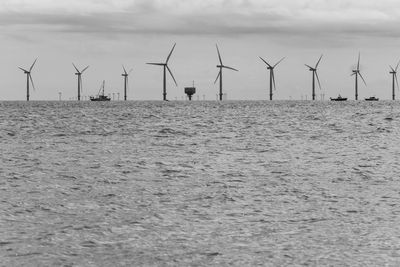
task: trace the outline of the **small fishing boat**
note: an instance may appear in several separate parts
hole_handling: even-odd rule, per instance
[[[377,101],[380,99],[375,97],[375,96],[371,96],[373,97],[365,98],[365,101]]]
[[[92,101],[109,101],[112,99],[104,94],[105,81],[103,79],[103,82],[98,94],[96,97],[91,96],[90,99]]]
[[[347,98],[343,97],[341,97],[340,93],[337,98],[330,98],[331,101],[347,101]]]

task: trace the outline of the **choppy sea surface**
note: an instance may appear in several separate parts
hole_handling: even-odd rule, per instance
[[[350,101],[341,103],[300,101],[165,102],[121,102],[103,103],[79,102],[0,102],[0,266],[391,266],[400,266],[400,103],[385,101],[374,102]]]

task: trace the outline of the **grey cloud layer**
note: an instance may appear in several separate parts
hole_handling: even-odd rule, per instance
[[[3,11],[0,17],[0,28],[13,30],[13,28],[34,30],[48,32],[56,31],[60,32],[77,33],[110,34],[114,33],[149,34],[178,34],[182,35],[201,34],[259,34],[286,35],[327,35],[331,34],[352,36],[356,35],[367,36],[396,37],[400,36],[400,30],[395,26],[398,21],[396,17],[400,5],[393,1],[385,0],[392,8],[386,7],[382,9],[374,2],[367,0],[357,5],[354,1],[338,1],[310,0],[298,1],[294,4],[290,5],[288,0],[272,1],[239,0],[233,1],[220,0],[206,1],[150,0],[122,1],[114,0],[112,6],[125,7],[121,9],[99,10],[83,14],[79,12],[61,12],[63,8],[54,6],[53,12],[42,12],[36,9],[30,12],[23,9],[19,11]]]

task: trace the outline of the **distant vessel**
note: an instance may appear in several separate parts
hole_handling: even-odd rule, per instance
[[[347,98],[343,97],[340,96],[342,95],[338,95],[338,97],[336,98],[330,98],[331,101],[347,101]]]
[[[377,101],[380,99],[375,97],[375,96],[371,96],[373,97],[365,98],[365,101]]]
[[[91,96],[90,99],[92,101],[110,101],[111,99],[111,98],[105,95],[104,94],[105,81],[103,79],[103,82],[98,94],[97,97],[95,97]]]

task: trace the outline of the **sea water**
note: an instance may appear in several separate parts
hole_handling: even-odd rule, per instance
[[[0,102],[0,257],[2,266],[259,266],[400,266],[400,103],[388,101],[371,102],[251,101],[212,102],[202,101],[184,102],[138,101],[97,103],[68,101],[64,102]]]

